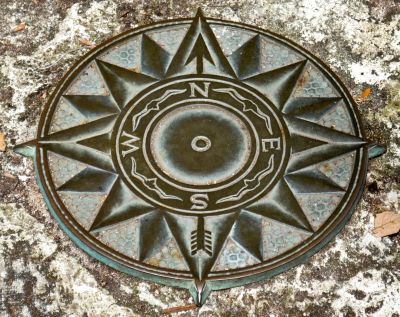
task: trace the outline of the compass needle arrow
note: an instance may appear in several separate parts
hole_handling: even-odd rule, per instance
[[[196,69],[198,74],[202,74],[203,72],[203,59],[208,60],[211,64],[215,65],[210,54],[206,45],[201,35],[199,35],[189,56],[185,64],[185,65],[189,64],[192,60],[196,59]]]

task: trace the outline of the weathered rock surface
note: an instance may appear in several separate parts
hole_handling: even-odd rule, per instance
[[[332,67],[342,79],[356,98],[367,88],[371,88],[372,93],[358,102],[369,139],[387,144],[388,154],[370,164],[370,169],[363,199],[350,222],[335,240],[304,264],[266,282],[214,293],[201,309],[179,313],[183,316],[399,316],[400,286],[400,235],[376,239],[372,234],[374,215],[386,210],[399,212],[400,180],[400,3],[396,0],[330,0],[247,1],[243,0],[216,1],[211,0],[193,1],[81,0],[0,0],[0,132],[6,135],[6,152],[0,152],[0,316],[158,316],[164,308],[191,303],[188,292],[144,282],[113,270],[91,258],[75,246],[59,228],[48,212],[35,182],[32,161],[12,153],[12,146],[33,138],[41,109],[57,82],[72,64],[90,48],[78,41],[85,38],[97,44],[128,28],[168,18],[189,17],[201,6],[207,16],[244,22],[277,32],[304,46]],[[15,31],[15,26],[26,23],[24,30]]]

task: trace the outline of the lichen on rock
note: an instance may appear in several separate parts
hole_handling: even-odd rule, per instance
[[[93,259],[76,247],[57,225],[47,210],[34,179],[34,169],[30,160],[13,154],[11,146],[34,138],[40,112],[56,84],[71,65],[91,48],[78,40],[84,38],[98,44],[128,28],[169,18],[189,17],[201,6],[207,16],[242,22],[271,30],[298,42],[331,66],[345,82],[354,97],[370,86],[372,93],[359,104],[368,138],[385,144],[388,149],[387,154],[371,163],[363,199],[348,225],[330,244],[302,265],[265,282],[213,293],[202,308],[178,314],[185,316],[398,316],[398,300],[400,296],[400,278],[398,271],[400,237],[396,236],[377,238],[372,235],[374,215],[385,210],[400,212],[400,124],[399,83],[400,63],[398,59],[400,11],[397,1],[293,0],[175,1],[104,0],[74,1],[17,0],[2,2],[0,10],[0,50],[2,57],[0,64],[0,131],[6,134],[7,147],[0,157],[0,316],[159,316],[162,309],[191,303],[190,295],[185,291],[141,281],[109,268]],[[13,27],[25,22],[26,28],[13,33]]]

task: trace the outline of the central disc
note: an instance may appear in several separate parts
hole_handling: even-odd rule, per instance
[[[231,112],[220,107],[209,105],[200,104],[181,107],[175,109],[164,116],[157,124],[151,135],[151,153],[157,165],[163,172],[176,181],[192,185],[213,185],[224,181],[236,175],[245,165],[249,158],[251,150],[251,140],[248,129],[241,119]]]

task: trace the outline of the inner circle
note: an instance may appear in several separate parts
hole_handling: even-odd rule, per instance
[[[162,172],[174,180],[184,184],[201,186],[214,185],[233,177],[245,166],[249,159],[252,145],[250,133],[247,127],[239,117],[230,111],[218,106],[206,104],[193,104],[179,107],[165,114],[157,123],[150,137],[150,150],[156,164]]]
[[[191,145],[192,149],[198,152],[204,152],[211,148],[211,142],[209,138],[205,136],[197,136],[195,137],[194,137],[191,143]]]

